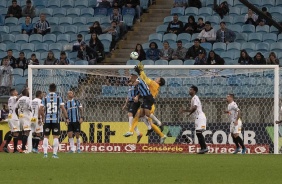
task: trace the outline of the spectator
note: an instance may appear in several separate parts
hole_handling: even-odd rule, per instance
[[[191,35],[197,31],[197,22],[196,24],[194,16],[190,15],[188,18],[188,23],[185,24],[184,28],[184,32],[187,33],[191,34]]]
[[[258,18],[259,17],[255,14],[253,12],[251,9],[249,9],[247,14],[245,16],[245,24],[251,24],[255,26],[256,26],[256,22]]]
[[[122,9],[122,8],[125,4],[124,0],[113,0],[112,6],[113,8],[117,8]]]
[[[279,65],[279,61],[278,58],[277,58],[275,53],[274,52],[270,52],[269,57],[266,61],[266,64],[269,65]]]
[[[172,59],[175,60],[182,60],[184,61],[187,50],[187,49],[182,46],[182,42],[183,41],[179,40],[177,42],[177,47],[174,51],[172,55]]]
[[[139,56],[138,56],[137,60],[142,61],[142,60],[146,60],[146,54],[141,44],[138,43],[137,45],[136,43],[135,52],[137,52]]]
[[[199,34],[197,38],[201,40],[201,43],[208,42],[213,43],[216,39],[216,34],[209,21],[206,21],[205,24],[205,29],[202,30]]]
[[[50,33],[51,29],[49,22],[46,19],[46,18],[45,14],[40,14],[40,20],[38,20],[35,26],[34,31],[37,34],[46,35],[44,34]]]
[[[98,3],[98,8],[108,8],[106,9],[111,8],[111,3],[107,0],[102,0],[102,1]]]
[[[18,18],[18,19],[22,17],[22,8],[18,5],[16,0],[12,0],[12,4],[13,5],[9,6],[8,11],[6,17],[6,18],[10,17],[14,17]]]
[[[170,47],[168,42],[166,41],[164,41],[163,44],[163,49],[160,50],[160,59],[166,60],[170,61],[172,58],[172,57],[174,50],[171,48]]]
[[[259,15],[257,20],[257,24],[261,26],[266,25],[272,26],[271,25],[271,23],[263,17],[264,16]],[[266,7],[263,7],[262,10],[263,13],[270,18],[272,18],[271,14],[268,12]]]
[[[33,18],[37,15],[34,14],[36,13],[35,8],[36,7],[32,6],[32,2],[29,0],[26,1],[26,6],[24,7],[22,12],[22,16],[25,17],[30,16],[28,17]]]
[[[220,28],[216,33],[216,41],[218,42],[222,42],[227,44],[231,42],[235,42],[234,41],[236,38],[236,34],[231,30],[226,28],[226,26],[225,22],[221,22],[220,24]]]
[[[56,58],[55,57],[53,51],[50,50],[48,53],[47,57],[44,62],[44,65],[57,65],[59,62],[60,61]]]
[[[69,59],[67,58],[66,53],[65,51],[61,51],[60,56],[60,60],[58,64],[59,65],[69,65],[70,63]]]
[[[201,8],[202,6],[202,4],[200,0],[189,0],[188,2],[188,6],[191,7]]]
[[[205,25],[203,21],[203,18],[199,17],[198,19],[197,28],[195,32],[196,33],[200,33],[203,29],[204,31]]]
[[[256,65],[265,65],[266,63],[266,61],[264,57],[261,53],[262,52],[258,52],[254,57],[253,64]]]
[[[209,52],[208,58],[207,61],[208,66],[209,65],[224,65],[225,62],[223,58],[222,58],[212,50]]]
[[[19,54],[19,58],[16,60],[16,64],[15,68],[20,68],[24,70],[28,68],[28,63],[25,57],[25,56],[24,52],[20,52]]]
[[[91,27],[88,28],[90,29],[89,32],[90,34],[95,33],[98,35],[102,34],[102,29],[99,22],[97,21],[95,21]]]
[[[7,58],[9,62],[9,65],[13,68],[17,67],[16,66],[16,59],[17,58],[13,57],[13,52],[10,48],[8,51],[7,49],[7,56],[6,56],[2,59]],[[1,65],[3,64],[2,62]]]
[[[241,50],[239,60],[238,58],[238,63],[242,65],[249,65],[253,64],[253,60],[252,59],[248,54],[246,51],[247,50],[242,49],[244,50]]]
[[[34,28],[33,29],[33,24],[31,22],[31,17],[27,16],[25,19],[25,23],[22,23],[22,34],[26,34],[31,35]]]
[[[203,50],[199,50],[199,55],[195,58],[195,62],[194,65],[207,65],[207,60],[205,56],[205,52]]]
[[[168,25],[166,34],[167,33],[174,33],[178,35],[179,34],[183,31],[183,22],[178,20],[178,16],[179,15],[175,14],[173,16],[173,21],[171,21]]]
[[[205,49],[204,48],[200,46],[200,41],[199,39],[195,39],[194,41],[194,45],[189,48],[186,54],[185,58],[188,59],[194,59],[199,55],[199,51],[201,50],[206,53]]]
[[[12,75],[13,73],[13,69],[10,65],[9,67],[9,59],[7,58],[3,58],[2,63],[3,63],[0,67],[0,86],[3,86],[3,90],[4,89],[8,91],[12,85],[13,79]]]
[[[122,16],[119,12],[119,9],[117,8],[113,8],[113,13],[110,17],[111,22],[112,21],[115,21],[116,22],[118,27],[119,27],[121,36],[123,36],[126,32],[126,24],[122,21],[123,19],[122,20]]]
[[[181,7],[186,8],[187,5],[186,0],[174,0],[173,7]]]
[[[76,41],[73,45],[73,49],[71,50],[74,52],[78,52],[76,51],[80,50],[80,43],[82,42],[83,36],[80,34],[78,34],[77,37],[77,43]]]
[[[160,53],[159,48],[158,50],[158,46],[155,42],[151,42],[149,46],[149,48],[146,52],[146,58],[147,60],[151,60],[155,61],[159,59]]]
[[[102,43],[98,37],[96,33],[93,33],[91,36],[91,38],[89,42],[89,47],[90,47],[96,51],[98,55],[98,62],[102,61],[104,59],[105,55],[104,51],[104,47]]]
[[[31,58],[28,59],[29,63],[27,64],[32,65],[39,65],[39,62],[37,58],[36,59],[36,55],[34,52],[32,55],[31,53]]]
[[[118,41],[119,37],[119,33],[116,22],[112,21],[111,24],[111,26],[105,29],[104,32],[105,33],[111,34],[112,36],[112,40],[110,48],[110,50],[115,50],[115,46],[117,41]]]
[[[2,106],[3,108],[0,112],[0,121],[2,121],[7,120],[9,112],[8,104],[3,104]]]
[[[140,1],[138,0],[125,0],[125,7],[128,8],[134,8],[136,12],[136,16],[137,20],[136,21],[140,22],[141,10],[140,5]]]
[[[78,52],[77,57],[82,60],[85,60],[89,62],[89,65],[95,65],[97,63],[97,59],[98,55],[96,51],[90,47],[83,41],[80,44],[80,50]]]

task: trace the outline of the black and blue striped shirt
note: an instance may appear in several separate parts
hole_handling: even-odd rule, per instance
[[[45,123],[59,123],[60,117],[60,106],[64,104],[61,97],[55,93],[51,92],[44,98],[43,97],[42,103],[45,108]]]
[[[68,100],[65,105],[65,107],[67,111],[70,122],[70,123],[79,122],[80,117],[79,108],[83,107],[82,106],[80,102],[78,100],[72,99],[73,100]]]
[[[139,93],[138,87],[136,86],[130,86],[128,92],[128,101],[134,101],[134,99]]]
[[[137,86],[138,86],[138,91],[139,89],[140,94],[142,97],[151,96],[151,93],[147,84],[140,78],[138,78],[137,81],[139,82]]]

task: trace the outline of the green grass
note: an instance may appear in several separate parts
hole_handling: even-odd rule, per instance
[[[194,183],[215,184],[226,183],[231,184],[246,183],[250,184],[267,183],[275,184],[276,183],[282,183],[281,171],[282,159],[281,155],[216,155],[212,154],[202,155],[174,154],[138,154],[108,153],[87,153],[75,154],[59,153],[59,159],[52,159],[50,153],[48,158],[44,160],[42,154],[11,154],[0,153],[0,180],[3,184],[7,183],[12,184],[12,183],[45,184],[45,183],[52,184],[61,183],[74,184],[105,184],[140,184],[190,184]]]

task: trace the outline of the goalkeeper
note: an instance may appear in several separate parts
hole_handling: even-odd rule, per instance
[[[148,78],[143,70],[143,65],[139,64],[138,66],[135,66],[134,70],[138,73],[140,77],[148,86],[149,90],[154,98],[158,95],[160,86],[161,86],[165,85],[165,81],[164,78],[157,78],[154,80]],[[123,136],[129,136],[133,135],[134,128],[136,127],[138,123],[139,117],[144,117],[144,121],[147,126],[148,126],[149,132],[150,132],[152,128],[161,138],[161,143],[163,143],[166,137],[155,124],[148,122],[149,120],[147,116],[144,116],[144,111],[144,107],[142,106],[141,105],[141,110],[140,108],[134,118],[133,123],[131,127],[129,132],[128,132]],[[163,129],[161,122],[154,116],[155,106],[153,103],[151,110],[150,108],[150,115],[149,117],[156,121],[159,126]]]

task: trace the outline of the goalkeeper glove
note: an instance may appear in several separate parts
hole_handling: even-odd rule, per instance
[[[141,72],[138,66],[136,65],[134,68],[134,69],[138,74],[139,75],[140,75],[140,71]]]

